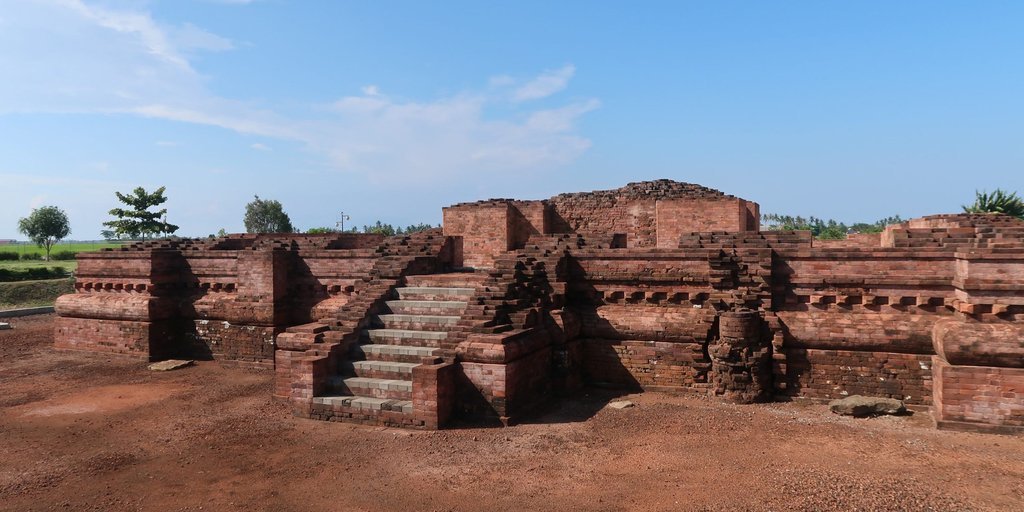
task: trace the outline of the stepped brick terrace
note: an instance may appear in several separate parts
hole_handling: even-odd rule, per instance
[[[547,200],[496,199],[444,207],[444,228],[395,237],[365,234],[293,235],[236,235],[200,240],[159,240],[80,256],[75,293],[58,298],[56,347],[121,354],[152,360],[181,357],[274,368],[276,396],[291,403],[295,414],[313,419],[433,429],[455,422],[513,422],[583,386],[706,394],[737,402],[839,398],[854,394],[898,398],[912,407],[930,408],[938,428],[1024,433],[1024,221],[998,214],[938,214],[887,227],[883,233],[852,235],[840,241],[818,241],[805,231],[760,231],[758,204],[697,185],[662,180],[630,184],[617,190],[559,195]]]

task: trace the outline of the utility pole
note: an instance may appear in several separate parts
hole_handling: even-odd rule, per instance
[[[342,212],[340,214],[340,220],[336,223],[336,227],[339,227],[341,232],[345,232],[344,223],[346,220],[350,220],[350,217]]]

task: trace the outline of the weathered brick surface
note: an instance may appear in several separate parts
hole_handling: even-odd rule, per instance
[[[940,428],[946,428],[1013,433],[1024,433],[1024,368],[999,368],[951,365],[936,355],[933,363],[935,368],[934,403],[935,417]]]
[[[746,310],[724,311],[719,317],[718,338],[708,346],[708,352],[712,360],[710,379],[712,392],[729,400],[741,403],[750,403],[768,400],[772,393],[771,345],[764,334],[765,327],[758,312]]]
[[[822,399],[834,399],[852,395],[859,395],[896,398],[915,405],[926,405],[931,403],[932,383],[931,356],[926,355],[876,352],[806,349],[789,349],[786,355],[787,372],[785,376],[787,388],[792,396]]]

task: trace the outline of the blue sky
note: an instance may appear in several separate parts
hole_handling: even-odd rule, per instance
[[[221,228],[241,232],[244,204],[255,195],[280,200],[298,228],[332,225],[343,210],[354,224],[440,222],[442,205],[491,197],[545,198],[561,192],[613,188],[631,181],[666,178],[703,184],[761,203],[762,211],[869,221],[894,214],[910,217],[958,210],[979,189],[1024,189],[1024,2],[797,2],[488,2],[216,0],[132,1],[0,0],[0,238],[17,238],[16,221],[34,207],[51,204],[64,208],[72,219],[72,239],[96,238],[119,190],[167,185],[169,217],[183,235],[204,236]]]

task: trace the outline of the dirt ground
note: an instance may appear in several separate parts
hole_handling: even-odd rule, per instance
[[[418,432],[295,419],[284,405],[271,399],[272,372],[222,367],[213,361],[168,373],[149,372],[142,362],[91,354],[60,352],[51,349],[52,317],[40,316],[10,319],[16,329],[0,331],[0,510],[300,511],[304,510],[553,511],[701,510],[1024,510],[1024,438],[935,431],[926,413],[862,420],[833,416],[823,404],[794,403],[736,406],[707,399],[651,393],[628,396],[637,406],[620,410],[602,407],[612,395],[605,391],[588,391],[524,425],[505,428],[464,428],[435,432]]]

